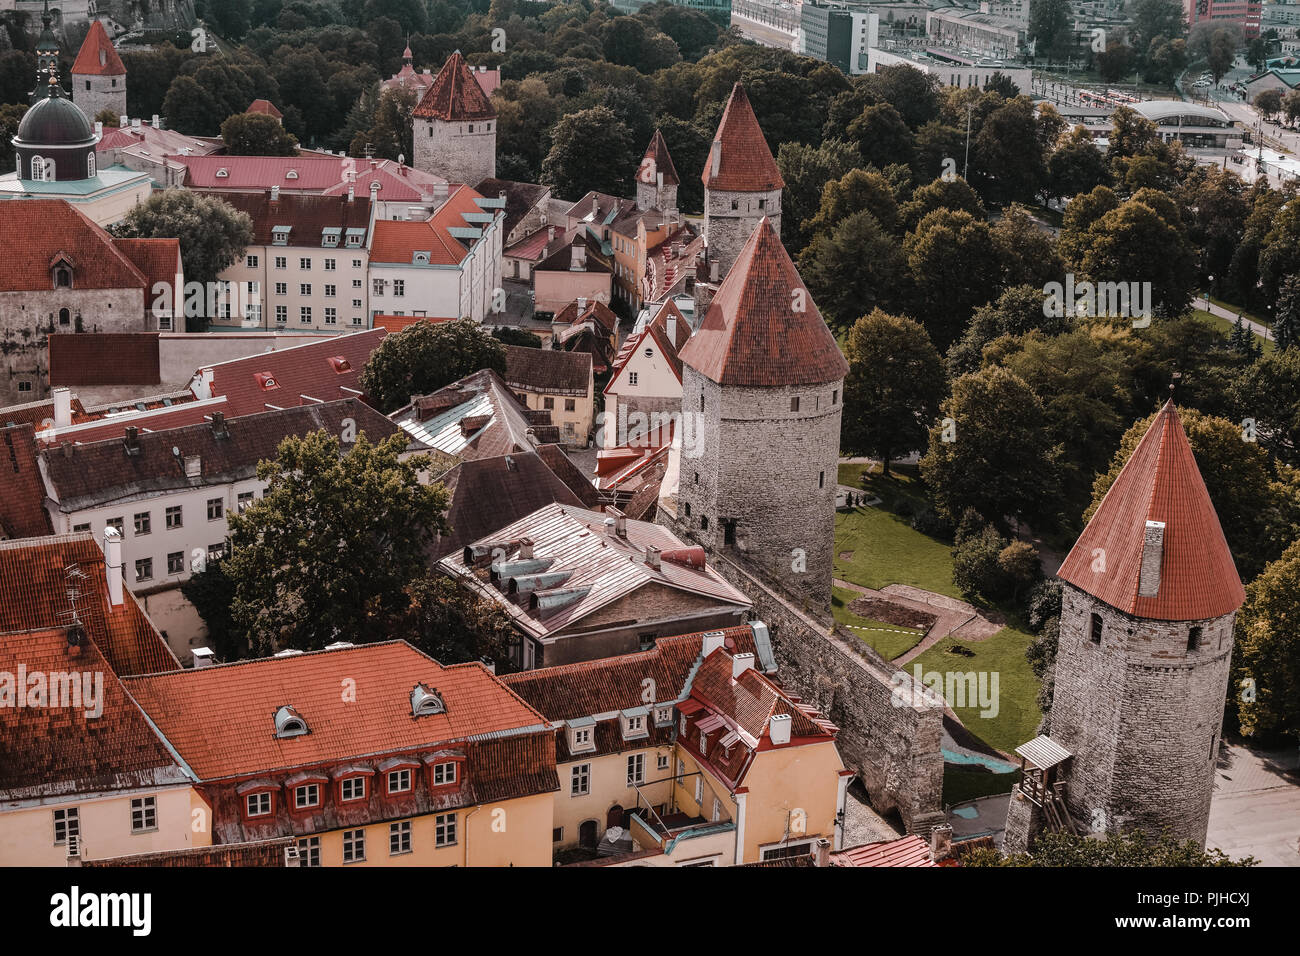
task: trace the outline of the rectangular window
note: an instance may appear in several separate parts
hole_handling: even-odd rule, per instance
[[[332,258],[328,258],[324,260],[324,269],[327,271],[335,271],[336,267],[336,260]]]
[[[389,772],[387,776],[387,792],[390,794],[409,792],[412,788],[411,769],[400,769]]]
[[[543,400],[543,409],[554,409],[554,398],[550,397],[545,397]]]
[[[121,517],[114,517],[106,521],[106,527],[112,527],[117,531],[119,535],[124,535],[124,519]]]
[[[309,271],[312,266],[312,260],[307,257],[300,257],[300,270],[304,270]]]
[[[137,535],[146,535],[150,533],[151,529],[151,512],[143,512],[135,514],[133,519],[134,525],[134,533]]]
[[[246,267],[251,268],[258,268],[259,264],[259,255],[248,255],[246,258]]]
[[[718,798],[714,797],[712,805],[712,813],[711,820],[714,822],[719,822],[721,815],[721,804]]]
[[[312,294],[312,286],[308,283],[302,283],[300,286],[300,296],[307,297]]]
[[[452,846],[457,843],[457,817],[455,813],[435,815],[435,847],[443,847]]]
[[[457,766],[455,762],[448,762],[435,765],[433,769],[433,786],[445,786],[455,784],[457,779]]]
[[[1187,652],[1195,651],[1200,647],[1202,631],[1201,627],[1192,627],[1189,631],[1187,642]]]
[[[590,794],[590,779],[591,763],[585,763],[572,767],[571,772],[571,797]]]
[[[695,792],[694,794],[696,803],[702,807],[703,795],[703,786],[702,777],[697,776],[695,780]]]
[[[80,524],[74,524],[72,529],[73,533],[89,533],[92,527],[90,523],[82,523]]]
[[[53,810],[54,840],[55,845],[64,845],[71,839],[75,842],[79,837],[79,810],[75,807]]]
[[[271,811],[271,803],[272,797],[271,793],[265,791],[246,795],[246,816],[250,818],[269,815]]]
[[[657,771],[666,771],[669,767],[669,756],[666,754],[658,754],[656,762],[656,767]]]
[[[352,279],[352,288],[357,289],[363,288],[363,283],[361,279]]]
[[[165,514],[165,525],[168,530],[178,529],[183,526],[183,506],[173,506],[166,508]]]
[[[638,373],[634,371],[630,371],[628,374],[628,384],[631,386],[636,386],[638,383]]]
[[[311,307],[300,307],[300,323],[305,324],[309,324],[312,320],[312,311]]]
[[[800,407],[800,401],[799,397],[792,397],[790,403],[790,410],[793,412],[798,412]]]
[[[298,838],[297,845],[299,852],[299,867],[321,867],[320,848],[320,840],[318,836]]]
[[[343,863],[365,861],[365,832],[362,828],[354,830],[344,831],[343,844]]]
[[[168,574],[182,574],[185,570],[184,552],[170,552],[167,557],[168,569]]]
[[[207,517],[209,521],[218,520],[224,516],[224,499],[221,498],[207,499]]]
[[[275,285],[275,295],[287,295],[287,283],[281,282],[277,282]]]
[[[320,802],[320,789],[318,784],[313,783],[297,786],[294,790],[295,809],[303,809],[318,806]]]
[[[390,855],[398,855],[412,852],[411,839],[412,825],[410,821],[401,821],[390,824]]]
[[[337,308],[326,308],[324,314],[324,322],[328,325],[333,325],[337,324]]]
[[[576,399],[565,399],[565,411],[570,412],[576,411]]]
[[[335,297],[336,295],[337,286],[333,284],[326,284],[324,288],[325,288],[325,297]]]
[[[147,832],[157,829],[156,806],[156,797],[149,797],[131,799],[131,828],[133,833]]]
[[[404,280],[394,280],[393,285],[393,295],[399,297],[404,296],[404,289],[405,285]]]
[[[341,800],[345,802],[360,800],[364,799],[366,795],[366,778],[361,776],[344,778],[341,784]]]
[[[1097,644],[1101,644],[1103,624],[1100,615],[1093,613],[1090,619],[1090,635],[1092,643]]]
[[[644,753],[638,753],[627,756],[627,781],[629,785],[639,785],[645,783],[645,757]]]
[[[254,502],[254,492],[250,491],[237,494],[237,512],[242,513]]]
[[[679,759],[677,763],[677,776],[679,780],[684,779],[685,773],[685,764],[683,759]]]
[[[136,576],[135,581],[140,582],[152,579],[152,558],[144,558],[135,560],[135,572]]]
[[[282,256],[276,256],[274,259],[274,268],[281,269],[287,268],[287,258]]]
[[[363,264],[361,259],[352,259],[352,269],[361,269]],[[358,282],[361,280],[353,280]]]
[[[563,841],[563,827],[558,827],[553,829],[553,842],[557,843]]]
[[[384,286],[385,280],[378,278],[374,278],[372,285],[372,294],[376,296],[382,296],[384,293]]]
[[[287,323],[287,306],[279,305],[275,307],[275,315],[277,323]]]

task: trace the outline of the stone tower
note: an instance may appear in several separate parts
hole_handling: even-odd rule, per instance
[[[779,236],[781,224],[781,199],[784,183],[742,85],[736,82],[713,140],[702,178],[705,188],[705,237],[710,271],[716,263],[718,279],[724,278],[760,220],[767,217]]]
[[[117,117],[127,115],[127,72],[101,21],[93,20],[72,68],[72,96],[74,104],[92,121],[101,110],[109,109]]]
[[[641,161],[637,174],[637,209],[643,211],[655,208],[663,213],[677,210],[677,192],[680,182],[665,141],[660,130],[656,131]]]
[[[1060,569],[1063,592],[1050,738],[1072,755],[1064,772],[1066,805],[1082,832],[1167,829],[1177,838],[1205,841],[1233,642],[1233,622],[1245,592],[1172,400],[1158,414]],[[1013,798],[1007,833],[1008,850],[1031,840],[1033,808]]]
[[[836,483],[844,378],[848,366],[768,218],[761,218],[698,328],[680,352],[683,369],[681,444],[675,528],[713,550],[729,554],[760,571],[767,579],[822,609],[830,605]]]
[[[476,185],[485,179],[495,177],[496,131],[496,113],[478,81],[471,72],[460,52],[456,51],[447,61],[413,112],[414,168],[443,177],[451,182]]]

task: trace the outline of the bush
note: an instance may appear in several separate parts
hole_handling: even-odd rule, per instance
[[[915,530],[930,537],[942,539],[951,539],[953,532],[953,527],[949,521],[933,509],[927,506],[921,509],[910,521],[910,526]]]
[[[1049,671],[1053,668],[1057,652],[1059,637],[1059,617],[1052,617],[1043,625],[1041,632],[1026,646],[1025,655],[1036,677],[1043,680]]]
[[[1061,600],[1062,587],[1059,580],[1053,579],[1038,582],[1030,591],[1026,601],[1026,609],[1027,623],[1033,632],[1040,633],[1048,621],[1053,618],[1059,618],[1061,611]]]
[[[972,532],[963,518],[963,526],[958,532],[958,541],[953,550],[953,580],[957,587],[968,597],[978,595],[990,600],[996,600],[1007,594],[1011,583],[998,558],[1008,544],[991,525],[987,525],[978,533]]]
[[[892,511],[900,517],[911,518],[917,514],[917,508],[912,499],[904,496],[899,498],[894,505]]]

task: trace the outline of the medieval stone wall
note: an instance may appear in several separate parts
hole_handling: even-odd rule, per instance
[[[723,278],[735,262],[746,242],[764,216],[768,217],[779,236],[781,225],[781,190],[762,192],[737,192],[705,189],[705,224],[704,229],[710,260],[720,263],[719,277]]]
[[[473,184],[496,175],[496,120],[480,120],[472,122],[448,122],[423,120],[416,117],[414,122],[413,135],[415,157],[412,165],[417,169],[442,177],[451,182]]]
[[[72,98],[74,103],[92,122],[100,111],[107,109],[119,117],[127,114],[126,77],[120,76],[111,77],[72,74]]]

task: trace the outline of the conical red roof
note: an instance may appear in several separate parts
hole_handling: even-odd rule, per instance
[[[743,86],[738,81],[734,86],[717,131],[702,176],[703,183],[711,189],[755,192],[782,189],[785,184],[763,134]]]
[[[112,44],[102,23],[92,19],[90,29],[79,51],[71,71],[75,75],[125,76],[127,72],[123,62]]]
[[[657,173],[663,173],[663,184],[667,186],[678,186],[680,182],[665,140],[657,128],[644,156],[637,176],[647,183],[657,183]]]
[[[1173,401],[1162,408],[1114,482],[1059,571],[1058,576],[1117,609],[1137,617],[1160,620],[1189,621],[1213,618],[1235,611],[1246,598],[1235,565]],[[1146,522],[1164,523],[1160,583],[1154,596],[1138,595]]]
[[[479,83],[473,76],[460,52],[456,51],[448,59],[414,111],[414,117],[447,121],[490,119],[497,117],[495,111]]]
[[[771,387],[822,384],[843,380],[849,367],[769,220],[765,216],[752,234],[716,294],[700,327],[680,351],[682,361],[718,384]]]

